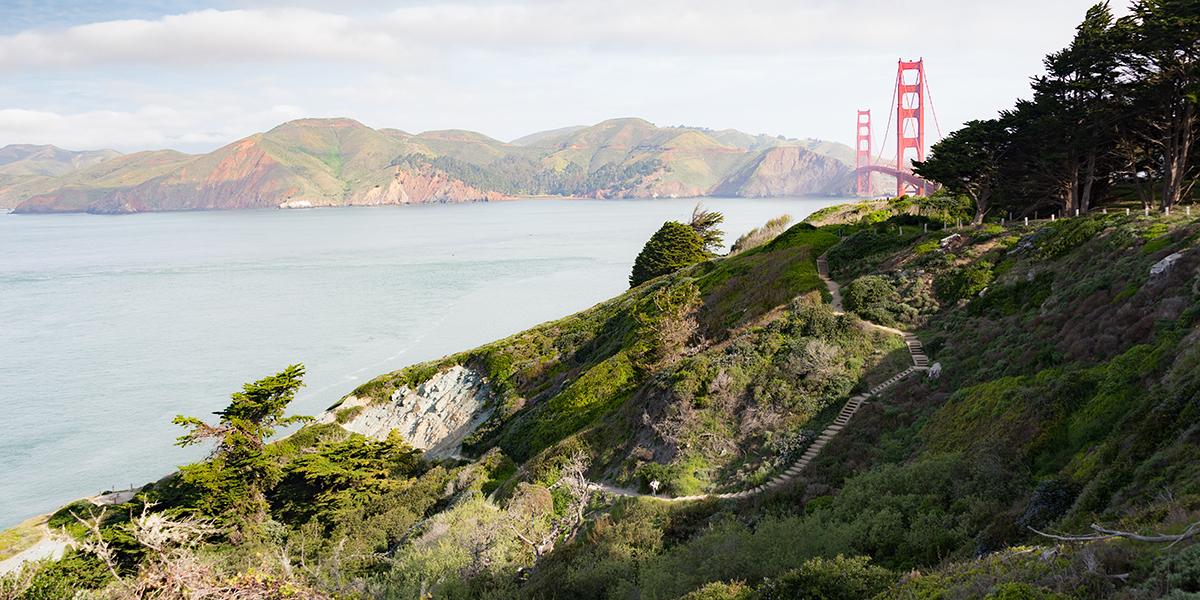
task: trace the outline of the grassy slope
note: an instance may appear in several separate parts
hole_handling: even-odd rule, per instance
[[[1050,558],[1021,544],[1046,544],[1026,526],[1082,531],[1093,521],[1135,530],[1176,532],[1200,514],[1200,444],[1194,424],[1200,413],[1197,267],[1200,226],[1188,219],[1095,217],[1012,229],[961,230],[968,243],[953,252],[929,251],[929,244],[952,232],[897,235],[897,221],[868,227],[897,238],[857,250],[841,267],[846,282],[863,273],[914,278],[919,270],[936,282],[989,262],[993,276],[984,296],[944,302],[917,331],[946,372],[939,381],[908,379],[882,402],[869,404],[816,461],[802,484],[757,508],[699,507],[615,512],[615,523],[552,557],[526,591],[540,597],[565,588],[598,598],[637,588],[642,597],[673,597],[713,580],[769,581],[814,556],[862,553],[895,570],[923,569],[928,576],[904,579],[886,595],[899,598],[975,598],[1002,590],[1025,597],[1158,597],[1191,575],[1174,575],[1195,551],[1117,541],[1059,548]],[[1184,257],[1167,276],[1149,278],[1149,266],[1178,250]],[[864,210],[830,211],[816,219],[850,215],[850,223],[885,208],[875,204]],[[634,531],[659,531],[653,539],[627,537]],[[857,227],[827,224],[848,234]],[[752,525],[729,525],[730,517]]]
[[[879,360],[880,350],[896,343],[885,336],[848,336],[836,341],[830,332],[814,333],[814,322],[853,328],[852,323],[797,307],[787,308],[794,298],[811,295],[819,302],[821,286],[815,267],[815,256],[836,242],[836,236],[801,224],[768,244],[732,257],[710,261],[644,285],[586,311],[463,353],[377,377],[353,393],[383,401],[399,385],[417,383],[448,364],[467,364],[482,370],[504,394],[502,409],[468,442],[476,453],[495,445],[520,462],[550,450],[580,443],[596,450],[596,475],[632,482],[647,453],[678,467],[679,491],[738,485],[741,481],[733,475],[739,468],[771,470],[764,465],[772,438],[802,427],[824,407],[847,394],[865,369]],[[697,291],[697,336],[681,360],[663,361],[654,359],[643,323],[654,316],[654,299],[686,287]],[[819,390],[800,389],[776,390],[775,397],[752,391],[788,378],[784,362],[795,359],[797,342],[824,335],[831,340],[849,364]],[[644,412],[654,421],[670,418],[681,392],[701,407],[687,422],[683,435],[695,438],[744,435],[746,456],[720,458],[721,447],[694,447],[695,453],[662,441],[642,421]],[[755,399],[763,404],[758,409],[775,419],[767,425],[742,424],[743,434],[723,411],[744,412]],[[719,410],[711,405],[713,380],[720,374],[735,402]],[[682,464],[705,464],[702,475],[682,473]],[[565,443],[576,433],[585,431],[582,437]]]
[[[358,576],[385,574],[378,589],[404,595],[433,582],[439,596],[457,597],[675,598],[715,581],[742,581],[759,591],[789,589],[837,554],[869,556],[876,566],[868,590],[848,597],[943,598],[1159,597],[1197,577],[1197,546],[1162,547],[1115,541],[1052,548],[1027,527],[1080,531],[1093,521],[1140,531],[1177,531],[1200,514],[1200,443],[1195,424],[1200,414],[1200,294],[1194,278],[1200,263],[1200,224],[1188,220],[1097,215],[1023,228],[987,228],[921,233],[908,204],[872,204],[864,208],[831,210],[813,217],[825,226],[796,225],[767,245],[661,277],[591,309],[464,353],[381,376],[354,392],[381,400],[398,385],[423,381],[445,364],[467,364],[482,370],[502,394],[502,408],[469,445],[484,461],[464,497],[435,492],[469,471],[430,471],[425,481],[417,509],[379,500],[350,515],[336,532],[365,552],[389,551],[389,568],[373,562]],[[560,459],[581,449],[592,458],[590,477],[638,486],[651,476],[664,482],[670,495],[729,489],[762,481],[852,391],[894,371],[905,354],[891,337],[867,335],[851,316],[836,317],[820,306],[814,257],[826,250],[843,286],[864,275],[932,281],[926,288],[897,286],[899,305],[930,301],[912,290],[937,290],[935,306],[907,314],[930,355],[946,368],[941,379],[909,378],[865,406],[792,487],[742,503],[663,504],[638,498],[594,503],[581,535],[560,542],[522,582],[512,573],[534,559],[512,535],[505,515],[539,496],[547,511],[560,510]],[[668,358],[658,355],[646,324],[657,324],[663,299],[695,294],[696,337]],[[276,451],[289,456],[337,432],[326,424],[294,435]],[[1151,279],[1149,267],[1175,251],[1183,256],[1170,272]],[[943,251],[936,242],[953,232],[962,244]],[[843,584],[854,578],[837,565]],[[519,464],[498,458],[497,448]]]

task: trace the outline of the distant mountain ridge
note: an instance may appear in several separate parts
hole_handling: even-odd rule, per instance
[[[114,150],[72,151],[48,145],[12,144],[0,148],[0,208],[11,208],[31,196],[56,188],[58,178],[118,157],[122,154]]]
[[[506,143],[469,130],[441,130],[412,134],[396,129],[373,129],[349,118],[295,120],[247,137],[206,154],[191,155],[173,151],[152,151],[123,155],[114,151],[72,152],[52,147],[7,146],[0,149],[0,205],[22,213],[83,212],[98,213],[487,201],[530,195],[608,198],[726,195],[747,197],[810,194],[835,194],[848,192],[851,148],[837,143],[687,127],[659,127],[642,119],[624,118],[536,133]]]

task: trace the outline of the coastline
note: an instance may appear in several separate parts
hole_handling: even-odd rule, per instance
[[[0,577],[19,570],[27,563],[47,559],[54,560],[62,556],[71,543],[64,535],[52,531],[48,525],[49,513],[33,517],[12,528],[0,532],[0,539],[8,543],[7,537],[17,537],[10,545],[0,547],[0,569]]]

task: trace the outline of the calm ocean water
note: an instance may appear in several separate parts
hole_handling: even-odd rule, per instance
[[[0,528],[104,489],[148,482],[202,456],[204,450],[173,447],[180,430],[169,423],[177,413],[204,417],[222,408],[239,385],[300,361],[308,367],[307,386],[292,407],[295,414],[315,414],[364,381],[380,373],[470,347],[573,312],[624,291],[631,264],[644,241],[665,219],[687,220],[694,200],[646,201],[530,201],[492,204],[148,214],[125,216],[63,215],[0,215],[0,410]],[[792,199],[706,199],[705,206],[726,213],[727,240],[784,212],[798,220],[837,198]]]

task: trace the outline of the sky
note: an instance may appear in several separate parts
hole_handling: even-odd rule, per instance
[[[1042,56],[1066,45],[1092,0],[637,0],[360,1],[118,0],[83,2],[65,0],[0,0],[0,143],[48,143],[71,149],[112,148],[123,151],[168,148],[200,153],[298,117],[351,117],[371,126],[406,130],[471,129],[505,141],[536,131],[636,115],[660,125],[686,125],[833,140],[853,145],[855,109],[872,109],[877,145],[882,141],[899,58],[924,58],[937,124],[928,116],[927,136],[950,131],[968,119],[989,117],[1027,94],[1029,77],[1041,72]]]

